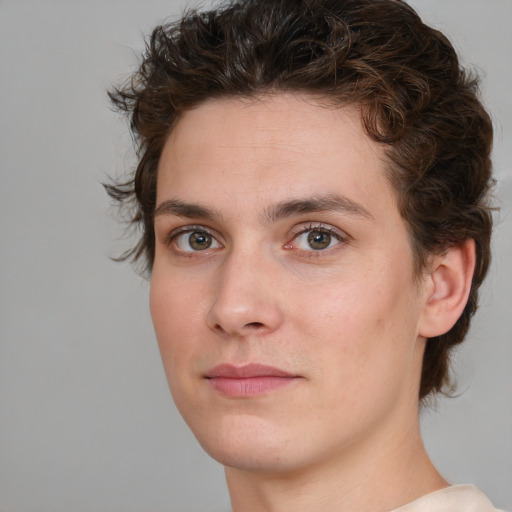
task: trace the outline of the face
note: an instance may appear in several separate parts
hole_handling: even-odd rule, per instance
[[[184,114],[167,140],[158,169],[157,204],[155,215],[156,252],[151,282],[151,313],[167,377],[176,405],[206,451],[223,464],[244,470],[287,471],[340,457],[408,427],[416,416],[423,345],[417,331],[424,304],[422,289],[414,280],[412,254],[405,225],[399,214],[393,190],[386,178],[384,148],[366,137],[356,108],[323,108],[308,96],[279,95],[249,100],[216,98]]]

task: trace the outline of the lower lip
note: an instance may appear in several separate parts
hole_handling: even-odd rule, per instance
[[[288,385],[297,379],[296,377],[258,376],[257,377],[239,378],[216,377],[209,379],[211,386],[217,391],[227,396],[238,398],[251,397],[265,394]]]

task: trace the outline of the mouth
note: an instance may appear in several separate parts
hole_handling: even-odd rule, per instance
[[[214,390],[224,395],[235,398],[247,398],[260,395],[263,395],[288,385],[303,377],[294,375],[277,368],[269,366],[257,364],[251,364],[239,367],[227,364],[221,364],[211,369],[205,376]]]

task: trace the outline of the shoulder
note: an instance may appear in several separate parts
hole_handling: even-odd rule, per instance
[[[454,485],[422,497],[391,512],[499,512],[482,492],[473,485]]]

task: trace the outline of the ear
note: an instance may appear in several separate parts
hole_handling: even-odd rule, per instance
[[[462,313],[466,305],[471,287],[475,264],[475,245],[474,240],[468,239],[460,245],[450,247],[447,252],[432,258],[430,272],[426,278],[425,291],[425,303],[419,325],[419,335],[428,338],[444,334],[452,328]]]

